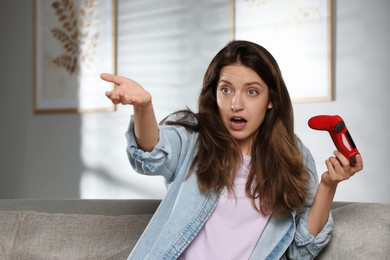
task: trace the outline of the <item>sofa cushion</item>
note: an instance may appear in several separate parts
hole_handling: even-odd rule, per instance
[[[126,259],[138,239],[151,218],[151,215],[134,215],[112,216],[77,214],[52,214],[29,211],[13,212],[0,212],[0,259],[102,259]]]
[[[390,204],[370,203],[359,203],[333,209],[332,214],[334,219],[335,225],[332,235],[332,239],[328,245],[321,253],[317,259],[352,259],[356,260],[361,259],[389,259],[390,253]]]

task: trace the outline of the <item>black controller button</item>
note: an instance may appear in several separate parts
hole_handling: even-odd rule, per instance
[[[334,127],[334,131],[337,133],[341,131],[345,128],[345,124],[344,121],[341,121],[337,123]]]

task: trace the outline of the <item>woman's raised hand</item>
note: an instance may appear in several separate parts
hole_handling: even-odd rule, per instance
[[[101,79],[115,84],[117,86],[111,91],[106,92],[106,96],[111,99],[114,104],[133,105],[134,113],[134,133],[139,147],[145,151],[152,151],[154,147],[158,142],[159,138],[159,131],[153,108],[151,94],[147,91],[138,83],[130,79],[121,76],[104,73],[100,75]]]
[[[147,106],[151,103],[151,94],[143,88],[140,84],[133,80],[121,76],[105,73],[100,75],[101,79],[113,83],[117,86],[111,91],[107,91],[106,96],[115,104],[132,105],[139,108]]]

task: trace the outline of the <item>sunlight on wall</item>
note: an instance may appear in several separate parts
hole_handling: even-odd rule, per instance
[[[150,197],[157,198],[162,197],[165,193],[165,187],[160,178],[147,178],[134,173],[127,159],[126,148],[125,132],[128,122],[130,112],[127,106],[126,109],[118,109],[114,118],[111,113],[105,114],[87,114],[82,117],[82,139],[81,156],[86,169],[81,176],[80,187],[80,194],[81,198],[110,198],[114,199],[125,198],[137,198]],[[140,189],[144,184],[153,185],[155,189]]]
[[[187,106],[196,111],[197,97],[202,83],[203,75],[212,57],[218,50],[230,40],[229,16],[230,11],[228,2],[219,0],[211,1],[195,1],[151,0],[145,1],[138,0],[134,1],[118,1],[118,74],[133,78],[151,92],[158,121],[176,110],[183,109]],[[166,191],[163,179],[159,177],[151,177],[135,174],[130,165],[125,152],[126,147],[125,132],[133,109],[128,106],[118,106],[117,111],[112,113],[92,114],[83,114],[81,132],[82,140],[81,153],[83,162],[87,169],[82,175],[80,183],[80,193],[82,198],[162,198]]]

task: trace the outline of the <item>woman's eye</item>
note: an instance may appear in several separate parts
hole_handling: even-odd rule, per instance
[[[249,89],[251,90],[248,90],[248,95],[250,96],[254,96],[258,94],[258,91],[253,89]]]
[[[222,87],[224,88],[221,88],[221,92],[224,94],[228,94],[232,91],[228,88],[226,87]]]

